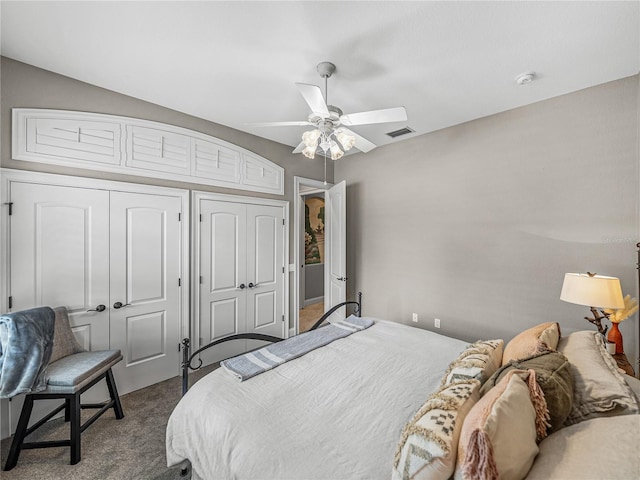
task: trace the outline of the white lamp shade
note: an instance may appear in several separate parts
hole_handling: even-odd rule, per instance
[[[564,279],[560,299],[567,302],[592,307],[616,309],[624,308],[624,302],[619,279],[615,277],[601,276],[599,275],[591,276],[587,274],[571,273],[566,273]]]

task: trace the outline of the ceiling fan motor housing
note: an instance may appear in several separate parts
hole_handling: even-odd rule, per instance
[[[321,77],[324,78],[329,78],[336,71],[336,67],[333,63],[329,62],[322,62],[317,65],[317,70]]]

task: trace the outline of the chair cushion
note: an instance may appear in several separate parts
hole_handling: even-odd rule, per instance
[[[105,351],[96,351],[82,352],[66,356],[55,362],[50,364],[47,370],[48,377],[47,389],[41,393],[74,393],[104,373],[123,358],[121,354],[120,350],[107,350]]]
[[[54,308],[55,316],[55,328],[53,342],[53,349],[50,361],[52,363],[66,356],[84,351],[77,341],[69,323],[68,313],[66,307],[62,306]]]

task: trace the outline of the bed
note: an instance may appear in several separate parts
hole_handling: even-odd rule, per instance
[[[638,404],[640,382],[619,372],[596,331],[575,332],[561,339],[558,323],[549,322],[527,330],[505,345],[500,339],[471,344],[436,333],[374,318],[373,325],[242,382],[220,367],[190,388],[172,414],[167,427],[167,465],[189,464],[194,479],[269,479],[288,480],[502,478],[556,479],[585,478],[640,478],[640,418]],[[492,379],[497,385],[524,386],[527,407],[534,415],[533,425],[518,426],[514,414],[502,419],[501,427],[489,435],[511,435],[507,440],[494,437],[495,462],[469,469],[470,446],[464,452],[465,430],[478,406],[500,389],[496,386],[480,399],[480,392]],[[533,361],[557,355],[565,358],[562,368],[570,382],[571,407],[557,407],[549,400],[549,409],[565,408],[562,419],[546,418],[562,423],[551,428],[548,420],[545,435],[536,437],[539,412],[528,403],[533,391],[545,374],[528,364],[531,351]],[[520,349],[517,363],[503,364],[503,354]],[[519,373],[499,382],[510,364]],[[496,410],[501,398],[498,394],[484,413]],[[537,353],[542,339],[551,346],[545,353]],[[442,397],[452,390],[459,399]],[[513,469],[510,463],[514,457],[521,463]],[[515,405],[518,419],[523,410]],[[549,378],[558,377],[555,369]],[[469,388],[460,396],[461,387]]]

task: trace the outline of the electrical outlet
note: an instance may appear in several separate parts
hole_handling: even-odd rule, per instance
[[[434,327],[436,328],[440,328],[441,326],[441,322],[439,318],[435,318],[434,321]]]
[[[417,323],[418,321],[418,315],[417,313],[413,313],[412,316],[412,321]]]

